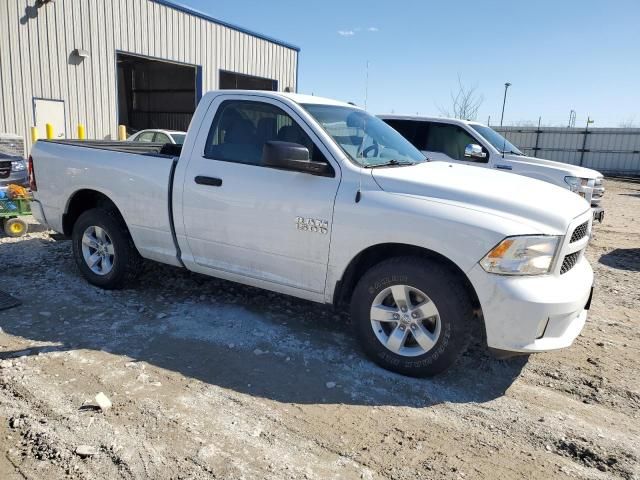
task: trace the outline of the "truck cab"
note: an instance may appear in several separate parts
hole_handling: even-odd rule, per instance
[[[435,118],[393,115],[381,115],[380,118],[399,132],[431,160],[458,163],[485,168],[496,169],[534,178],[571,190],[584,198],[592,207],[595,220],[602,221],[604,217],[604,210],[601,206],[601,201],[604,194],[603,175],[595,170],[569,164],[527,156],[516,146],[490,127],[477,122],[446,118]]]

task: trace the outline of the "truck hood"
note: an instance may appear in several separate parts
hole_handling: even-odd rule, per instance
[[[573,219],[589,210],[590,206],[583,198],[567,190],[539,180],[504,172],[445,162],[425,162],[413,166],[372,168],[372,176],[381,189],[387,192],[424,197],[428,200],[446,201],[468,208],[487,211],[499,216],[516,218],[519,222],[530,225],[535,223],[542,233],[555,234],[564,234]]]
[[[565,176],[574,176],[576,177],[593,179],[604,176],[601,173],[595,170],[575,165],[544,159],[534,157],[513,155],[508,155],[509,162],[510,161],[517,164],[530,165],[538,165],[549,169],[553,169]]]

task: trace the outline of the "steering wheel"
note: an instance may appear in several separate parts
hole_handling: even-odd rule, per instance
[[[379,145],[375,140],[374,143],[362,151],[361,154],[363,158],[368,158],[368,154],[371,152],[375,151],[374,155],[371,156],[375,157],[379,156],[379,152],[380,150]]]

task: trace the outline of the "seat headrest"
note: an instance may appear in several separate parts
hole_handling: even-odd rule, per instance
[[[300,144],[305,144],[305,135],[301,128],[296,125],[290,125],[281,127],[278,132],[278,140],[288,142]]]
[[[243,119],[235,119],[230,125],[226,132],[224,143],[253,143],[253,139],[255,135],[254,126],[249,120]]]
[[[264,143],[268,141],[274,140],[276,136],[277,123],[275,118],[271,117],[266,117],[259,120],[256,131],[256,135],[259,143]]]

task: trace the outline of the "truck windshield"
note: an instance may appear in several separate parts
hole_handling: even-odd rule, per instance
[[[360,109],[341,106],[313,104],[306,104],[302,106],[307,110],[353,161],[364,167],[414,165],[413,164],[426,161],[425,156],[396,131],[381,120]]]
[[[519,149],[494,130],[487,126],[475,124],[470,124],[471,127],[501,153],[512,153],[518,155],[524,155]]]

